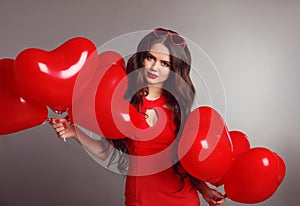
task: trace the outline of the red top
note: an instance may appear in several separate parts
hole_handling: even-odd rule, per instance
[[[126,141],[126,145],[128,148],[131,158],[129,169],[129,174],[126,179],[125,200],[126,206],[199,206],[200,203],[197,191],[192,188],[188,178],[185,179],[185,186],[180,191],[181,183],[180,177],[175,173],[172,162],[172,157],[176,154],[176,150],[169,147],[173,142],[176,136],[175,131],[176,126],[172,120],[172,111],[165,107],[166,101],[163,95],[158,100],[149,100],[144,97],[142,110],[141,112],[145,114],[141,116],[140,125],[141,130],[137,131],[134,136]],[[146,120],[146,111],[148,109],[153,109],[156,111],[158,118],[158,122],[152,127],[150,127]],[[135,160],[133,156],[138,157]]]

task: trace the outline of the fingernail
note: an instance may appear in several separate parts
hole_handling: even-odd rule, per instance
[[[66,129],[67,129],[67,127],[66,122],[62,122],[63,127]]]
[[[210,199],[210,203],[215,204],[217,204],[215,203],[217,202],[212,199]]]

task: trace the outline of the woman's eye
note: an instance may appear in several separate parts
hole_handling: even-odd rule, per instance
[[[170,67],[170,63],[162,61],[164,62],[161,63],[163,67]]]
[[[152,57],[154,56],[149,55],[147,55],[146,59],[150,61],[155,59]]]

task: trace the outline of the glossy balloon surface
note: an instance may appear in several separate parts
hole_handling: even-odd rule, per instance
[[[242,203],[251,204],[261,202],[271,197],[274,193],[280,184],[278,180],[279,172],[279,165],[278,160],[276,156],[273,152],[266,148],[259,147],[257,148],[253,148],[239,156],[235,159],[229,171],[226,175],[224,183],[224,188],[227,195],[231,200]]]
[[[0,111],[1,115],[0,126],[0,134],[2,135],[16,132],[36,126],[42,123],[47,120],[48,111],[46,107],[40,105],[35,102],[25,100],[19,93],[16,84],[13,67],[14,67],[14,59],[2,59],[0,62]]]
[[[89,40],[83,37],[77,37],[67,41],[57,48],[51,51],[47,51],[35,48],[30,48],[23,51],[16,57],[15,64],[15,75],[20,93],[25,99],[37,101],[42,105],[50,107],[54,111],[60,113],[65,111],[71,107],[73,90],[77,75],[84,66],[96,67],[97,66],[94,61],[90,59],[91,55],[96,51],[95,45]]]
[[[228,170],[232,162],[232,146],[229,137],[228,131],[224,121],[217,111],[210,107],[200,107],[192,111],[185,125],[181,139],[179,143],[178,150],[179,158],[181,163],[188,173],[201,180],[208,182],[216,182],[222,178]]]

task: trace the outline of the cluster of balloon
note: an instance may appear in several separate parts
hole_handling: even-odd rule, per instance
[[[228,131],[226,126],[220,115],[213,109],[209,107],[199,107],[192,112],[186,122],[178,147],[178,152],[180,161],[184,168],[193,176],[200,180],[208,182],[216,186],[224,185],[224,189],[228,198],[234,201],[247,204],[252,204],[264,201],[273,195],[283,180],[285,175],[286,169],[283,159],[277,154],[268,149],[262,147],[250,148],[250,144],[246,135],[239,131]]]
[[[23,51],[16,57],[14,68],[14,71],[18,89],[22,97],[27,100],[31,100],[39,103],[40,105],[47,106],[54,111],[59,114],[64,112],[71,108],[72,102],[72,97],[74,85],[78,74],[81,69],[88,64],[88,66],[96,68],[95,62],[91,60],[91,56],[96,50],[95,45],[89,40],[83,37],[76,37],[67,41],[57,48],[51,51],[46,51],[35,48],[30,48]]]
[[[1,111],[5,116],[1,122],[1,129],[0,134],[8,134],[29,128],[43,123],[47,120],[48,114],[47,106],[59,115],[71,108],[72,104],[72,98],[75,82],[79,72],[85,67],[96,69],[98,62],[98,58],[95,58],[96,48],[94,44],[89,40],[83,37],[75,37],[63,43],[62,45],[51,51],[45,51],[41,49],[31,48],[24,50],[18,54],[15,60],[11,59],[4,59],[0,61],[1,82],[0,87],[1,105]]]
[[[127,76],[125,72],[125,63],[123,59],[118,53],[110,51],[98,55],[94,44],[88,39],[81,37],[77,37],[67,41],[56,49],[49,51],[33,48],[22,51],[15,59],[0,59],[0,108],[2,116],[0,134],[9,134],[41,124],[47,119],[48,114],[47,107],[59,114],[68,111],[72,121],[105,137],[113,139],[118,139],[131,136],[137,130],[138,114],[136,110],[124,97],[128,82]],[[217,111],[210,107],[202,106],[192,111],[186,122],[178,147],[178,156],[183,167],[194,177],[217,186],[223,185],[228,198],[237,202],[249,204],[261,202],[272,196],[285,177],[286,168],[283,159],[277,154],[268,149],[260,147],[250,149],[250,144],[246,135],[239,131],[228,131],[226,124]]]
[[[47,108],[38,104],[34,102],[25,100],[19,93],[17,87],[14,75],[14,59],[0,59],[0,99],[1,97],[0,106],[0,112],[2,116],[0,123],[0,135],[10,134],[16,132],[36,126],[43,123],[47,120],[48,112]]]

